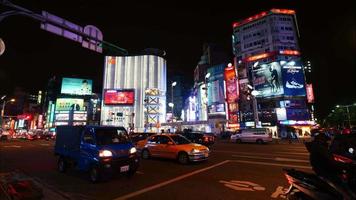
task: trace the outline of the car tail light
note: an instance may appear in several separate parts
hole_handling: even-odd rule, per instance
[[[335,154],[333,154],[333,159],[338,162],[345,163],[351,163],[354,162],[350,159],[346,157]]]
[[[204,137],[204,141],[208,141],[208,137]]]

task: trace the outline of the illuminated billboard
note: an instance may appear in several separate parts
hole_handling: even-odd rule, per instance
[[[291,96],[305,96],[306,94],[305,86],[305,82],[303,70],[301,66],[294,66],[295,62],[292,61],[293,65],[289,65],[287,64],[283,66],[282,71],[283,79],[284,95]]]
[[[133,106],[135,102],[135,93],[134,89],[106,89],[108,90],[104,90],[104,104],[107,105],[120,105]]]
[[[312,84],[307,84],[306,87],[307,99],[308,103],[314,103],[314,96]]]
[[[281,68],[280,64],[277,62],[271,62],[273,63],[265,64],[257,65],[257,66],[253,68],[253,81],[255,88],[259,93],[258,96],[263,97],[267,97],[281,95],[284,93],[283,86]]]
[[[226,95],[227,111],[228,127],[232,127],[231,128],[240,126],[239,125],[238,118],[238,97],[239,93],[238,88],[238,82],[236,74],[235,67],[234,66],[230,66],[226,68],[225,69],[225,73],[224,71],[225,79]]]
[[[69,111],[73,109],[74,111],[85,110],[84,107],[84,101],[83,99],[65,98],[57,98],[56,102],[56,106],[55,107],[56,111]]]
[[[92,93],[92,80],[87,79],[69,78],[64,78],[62,79],[61,92],[63,94],[82,95],[91,95]]]

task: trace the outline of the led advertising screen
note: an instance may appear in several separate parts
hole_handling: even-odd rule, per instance
[[[104,91],[104,104],[107,105],[121,105],[132,106],[134,105],[135,97],[135,93],[134,89],[108,89]]]
[[[57,98],[56,102],[56,106],[55,107],[56,111],[69,111],[73,109],[76,111],[85,110],[84,107],[84,101],[83,99],[65,98]]]
[[[255,88],[259,93],[258,96],[263,97],[267,97],[281,95],[284,93],[283,86],[281,68],[280,64],[277,62],[271,62],[273,63],[265,64],[257,65],[257,66],[253,68],[253,81]]]
[[[92,93],[92,80],[86,79],[68,78],[64,78],[62,79],[61,92],[63,94],[82,95],[91,95]]]
[[[307,99],[308,103],[314,103],[314,96],[312,84],[308,84],[306,85]]]
[[[284,94],[288,96],[304,96],[306,95],[305,82],[303,70],[301,66],[296,66],[287,64],[283,66],[282,70],[283,80]],[[293,64],[296,62],[292,62]]]
[[[225,76],[226,94],[227,110],[228,126],[231,127],[238,127],[239,123],[238,122],[238,94],[239,96],[238,89],[238,81],[236,75],[235,67],[233,66],[225,68]]]

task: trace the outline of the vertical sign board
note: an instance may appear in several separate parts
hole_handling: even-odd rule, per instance
[[[306,84],[306,88],[307,98],[308,103],[314,103],[314,96],[312,84]]]
[[[239,127],[238,112],[238,82],[236,74],[235,68],[236,67],[233,66],[225,68],[224,74],[225,76],[226,93],[227,113],[228,123],[228,127],[233,128],[237,128]]]

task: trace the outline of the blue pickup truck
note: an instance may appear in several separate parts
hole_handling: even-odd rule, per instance
[[[134,175],[139,165],[139,158],[136,149],[132,143],[126,130],[122,127],[98,126],[57,126],[57,133],[54,152],[57,157],[58,155],[58,170],[61,172],[65,172],[70,166],[81,171],[88,171],[91,182],[96,182],[105,176],[109,175],[116,172],[125,173],[129,176]]]

